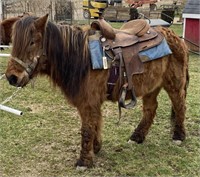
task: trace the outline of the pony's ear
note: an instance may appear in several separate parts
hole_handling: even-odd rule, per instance
[[[37,30],[43,32],[45,29],[48,17],[48,14],[47,14],[44,16],[39,18],[35,21],[35,25]]]

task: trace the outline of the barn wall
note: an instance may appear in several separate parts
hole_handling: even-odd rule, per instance
[[[200,33],[199,35],[200,29],[200,19],[188,19],[190,18],[186,19],[185,34],[185,38],[189,40],[197,45],[199,45],[200,41]]]
[[[190,50],[199,52],[200,50],[200,19],[197,19],[187,18],[185,19],[184,20],[184,29],[183,34],[184,32],[183,36],[186,40],[185,41]]]

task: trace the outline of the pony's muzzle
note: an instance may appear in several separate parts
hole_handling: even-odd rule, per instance
[[[11,76],[6,76],[8,81],[10,85],[16,86],[18,81],[18,77],[14,75],[9,75]]]

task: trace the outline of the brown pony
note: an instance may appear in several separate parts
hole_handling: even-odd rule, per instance
[[[0,43],[4,45],[9,45],[11,43],[11,39],[12,27],[15,22],[21,18],[19,17],[14,17],[6,19],[0,23]]]
[[[13,17],[3,20],[0,24],[0,44],[3,45],[9,45],[11,43],[11,39],[12,27],[15,22],[21,18],[25,16],[29,16],[29,13],[24,13],[23,15],[15,17]]]
[[[48,15],[39,18],[33,17],[22,18],[15,23],[12,34],[13,44],[11,55],[6,72],[6,76],[10,84],[19,87],[23,87],[27,85],[31,79],[39,74],[48,75],[51,79],[54,85],[60,88],[68,101],[77,108],[82,121],[81,134],[82,138],[81,145],[80,157],[77,161],[76,166],[82,166],[91,167],[93,163],[93,158],[94,154],[98,153],[101,148],[102,143],[101,134],[102,122],[101,105],[107,98],[107,82],[109,75],[109,70],[92,70],[88,45],[88,32],[78,27],[70,26],[59,26],[47,21]],[[185,130],[184,125],[186,105],[185,101],[186,95],[186,89],[188,74],[188,58],[187,49],[183,41],[169,29],[158,27],[157,29],[164,35],[172,51],[172,54],[154,61],[148,62],[144,64],[144,72],[141,74],[133,75],[132,79],[135,89],[136,96],[142,98],[143,102],[143,116],[138,126],[130,137],[130,141],[134,141],[141,144],[145,139],[154,118],[158,104],[157,97],[162,87],[166,90],[172,103],[172,112],[173,140],[182,142],[185,138]],[[113,101],[118,101],[120,87],[118,81],[112,94]]]

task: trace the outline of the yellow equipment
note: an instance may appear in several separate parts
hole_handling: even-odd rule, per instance
[[[102,14],[104,10],[108,5],[108,1],[106,0],[83,0],[83,14],[84,18],[88,19],[92,17],[94,18],[98,18],[100,13],[101,14]]]

